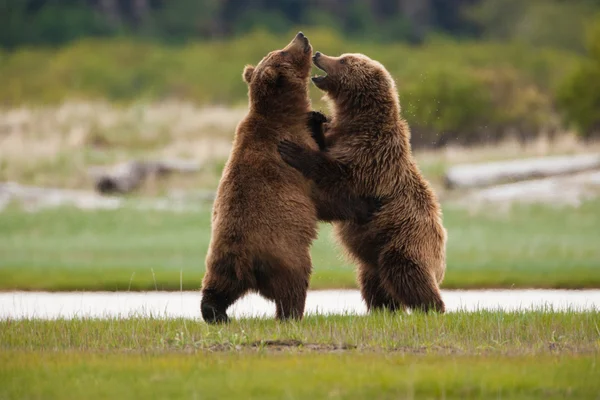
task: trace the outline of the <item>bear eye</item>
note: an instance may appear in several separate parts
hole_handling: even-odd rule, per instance
[[[340,62],[340,64],[346,64],[346,60],[345,59],[341,59]]]
[[[287,54],[287,52],[286,51],[282,51],[279,53],[283,56],[286,56]]]

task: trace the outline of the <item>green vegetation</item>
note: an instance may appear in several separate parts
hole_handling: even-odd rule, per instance
[[[11,47],[30,45],[60,45],[79,37],[110,37],[127,35],[148,40],[170,43],[180,43],[192,39],[218,39],[243,34],[258,27],[266,28],[273,33],[284,33],[291,26],[332,27],[348,36],[383,41],[397,40],[418,43],[431,34],[453,35],[458,37],[516,39],[532,45],[576,46],[580,43],[581,22],[598,8],[597,0],[530,0],[526,2],[515,0],[448,0],[441,2],[430,0],[372,0],[366,2],[359,0],[304,2],[289,0],[274,2],[257,1],[249,3],[221,0],[161,0],[128,2],[119,0],[77,2],[72,0],[24,0],[17,2],[2,0],[0,4],[0,46]]]
[[[46,351],[113,352],[148,352],[247,351],[286,350],[292,352],[328,351],[339,350],[362,352],[392,352],[426,354],[496,355],[562,353],[595,353],[600,350],[599,311],[579,312],[556,312],[548,310],[517,312],[489,311],[448,313],[443,315],[418,313],[408,314],[379,313],[366,316],[309,316],[302,321],[281,323],[271,319],[241,319],[222,326],[208,325],[195,320],[151,318],[47,320],[0,320],[0,329],[3,338],[0,349],[28,352]]]
[[[416,48],[404,44],[351,42],[327,30],[305,29],[315,48],[325,53],[362,52],[384,63],[397,81],[405,116],[411,124],[414,146],[435,146],[450,143],[472,143],[499,140],[509,132],[516,132],[524,139],[535,137],[539,132],[559,129],[554,109],[554,87],[576,67],[580,56],[562,50],[542,49],[532,52],[529,47],[516,44],[461,42],[434,38],[424,46]],[[124,39],[98,40],[80,40],[57,50],[41,49],[19,49],[0,56],[0,103],[9,106],[28,104],[50,104],[73,99],[105,99],[113,102],[156,101],[167,99],[181,99],[203,104],[245,104],[247,89],[240,76],[244,64],[258,62],[268,51],[282,47],[293,34],[276,36],[260,31],[253,34],[222,42],[200,42],[179,46],[168,46]],[[323,94],[311,85],[311,92],[317,108],[324,106],[319,100]]]
[[[590,16],[599,10],[597,0],[587,0],[567,2],[552,0],[531,0],[527,1],[515,0],[485,0],[473,2],[473,7],[468,7],[462,17],[472,21],[482,29],[481,33],[483,37],[499,40],[517,41],[532,46],[548,46],[582,50],[584,31],[582,23],[588,20]]]
[[[584,136],[596,136],[600,135],[600,15],[589,27],[587,48],[589,57],[584,60],[573,74],[568,77],[560,88],[558,100],[566,115],[568,121],[574,124]]]
[[[0,396],[4,398],[72,398],[101,399],[109,398],[178,399],[198,398],[209,399],[236,398],[261,399],[322,399],[350,399],[363,398],[398,399],[419,397],[457,399],[480,398],[542,399],[594,398],[600,389],[596,356],[521,356],[498,358],[378,355],[346,354],[341,355],[327,354],[285,355],[279,354],[267,357],[261,355],[171,354],[105,354],[0,352]]]
[[[186,319],[42,320],[0,321],[0,397],[91,398],[125,397],[130,398],[230,398],[234,397],[255,398],[410,398],[417,396],[456,398],[504,397],[517,398],[582,398],[595,396],[600,388],[598,379],[598,311],[557,313],[547,310],[543,312],[512,313],[496,312],[394,315],[384,313],[367,316],[312,316],[300,322],[279,323],[273,320],[251,319],[234,321],[226,326],[211,326]]]
[[[0,289],[42,290],[194,290],[200,287],[210,232],[210,205],[206,203],[200,211],[183,213],[137,210],[129,208],[113,211],[81,211],[66,208],[29,213],[13,208],[4,212],[0,228]],[[492,211],[469,212],[450,205],[444,207],[444,223],[450,233],[447,252],[447,272],[443,288],[515,287],[578,288],[600,287],[600,249],[597,244],[597,228],[600,224],[600,204],[597,200],[585,203],[578,208],[557,208],[541,206],[514,206],[506,212]],[[314,269],[311,285],[314,289],[355,287],[355,273],[351,264],[343,259],[339,246],[334,245],[330,225],[323,225],[312,249]]]
[[[442,146],[449,143],[473,144],[480,142],[494,142],[510,134],[525,141],[542,133],[554,133],[564,128],[560,115],[585,135],[597,130],[598,74],[597,62],[580,59],[585,47],[585,25],[597,26],[600,3],[595,0],[455,0],[443,2],[428,0],[323,1],[318,4],[292,1],[243,3],[220,0],[118,1],[26,0],[19,2],[0,1],[0,106],[9,107],[58,103],[75,99],[104,100],[119,103],[173,99],[191,101],[201,105],[214,104],[237,105],[246,103],[246,88],[239,77],[244,64],[256,63],[269,51],[282,47],[297,30],[304,30],[317,49],[326,53],[362,52],[384,63],[398,82],[405,114],[413,129],[413,145],[418,146]],[[313,97],[319,107],[321,94],[313,87]]]

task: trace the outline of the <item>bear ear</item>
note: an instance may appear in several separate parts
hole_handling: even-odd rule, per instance
[[[254,66],[250,65],[246,65],[243,72],[243,77],[244,81],[248,84],[251,82],[255,68]]]

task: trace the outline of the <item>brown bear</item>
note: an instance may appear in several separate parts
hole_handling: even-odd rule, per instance
[[[299,32],[289,45],[281,50],[270,52],[256,67],[246,66],[242,77],[248,85],[249,112],[237,127],[232,151],[224,170],[213,207],[211,240],[206,260],[206,274],[203,280],[201,310],[204,320],[210,323],[229,321],[226,312],[229,306],[250,290],[276,302],[276,318],[302,318],[312,268],[309,248],[316,235],[318,217],[338,219],[350,218],[367,221],[373,209],[373,201],[347,198],[344,206],[322,204],[317,208],[314,187],[312,183],[282,161],[277,151],[277,144],[284,139],[308,148],[316,148],[309,129],[310,103],[308,92],[312,50],[309,40]]]
[[[336,235],[350,255],[358,264],[358,275],[361,292],[369,310],[384,309],[408,309],[446,311],[439,288],[445,272],[446,231],[442,224],[441,210],[436,196],[420,172],[411,152],[409,126],[401,117],[398,96],[394,81],[384,66],[362,54],[347,54],[337,57],[330,57],[317,52],[313,58],[314,65],[326,72],[326,76],[315,76],[312,81],[324,92],[332,110],[332,120],[325,124],[327,131],[321,151],[284,140],[278,147],[283,160],[314,181],[324,197],[340,204],[353,196],[373,196],[381,199],[381,207],[368,223],[361,225],[351,221],[334,222]]]

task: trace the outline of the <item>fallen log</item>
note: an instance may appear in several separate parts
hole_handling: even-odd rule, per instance
[[[600,193],[600,170],[576,173],[568,176],[557,176],[499,185],[472,191],[461,200],[463,204],[470,207],[476,204],[485,203],[508,204],[517,202],[524,203],[537,203],[578,205],[585,200],[597,197]]]
[[[196,162],[184,160],[163,160],[161,161],[131,161],[119,164],[108,168],[104,167],[92,167],[89,171],[90,175],[94,177],[95,182],[94,186],[96,191],[103,194],[123,194],[128,193],[136,189],[149,177],[162,176],[175,172],[182,173],[194,173],[199,171],[201,167]]]
[[[569,174],[597,169],[600,169],[600,153],[574,156],[559,156],[496,162],[481,164],[466,164],[450,167],[444,177],[445,186],[450,189],[462,189],[484,187],[499,184]]]

